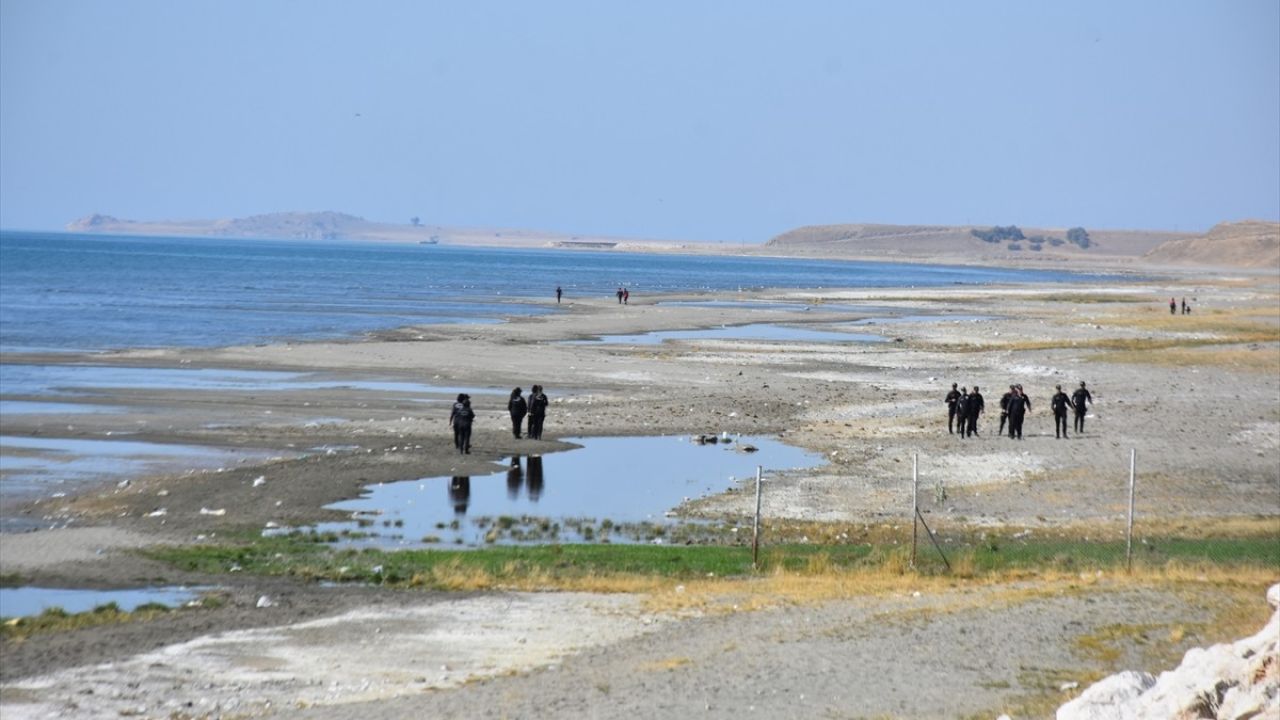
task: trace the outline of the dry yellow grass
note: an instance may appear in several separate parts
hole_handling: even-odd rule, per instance
[[[1092,356],[1090,360],[1100,362],[1142,364],[1178,367],[1191,366],[1204,366],[1226,368],[1248,372],[1280,373],[1280,346],[1268,344],[1257,348],[1206,348],[1188,349],[1172,347],[1157,353],[1133,350],[1103,353]]]

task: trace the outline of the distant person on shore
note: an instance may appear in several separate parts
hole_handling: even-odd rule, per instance
[[[549,402],[541,385],[533,385],[528,401],[528,438],[537,440],[541,439],[546,410]]]
[[[1022,440],[1023,424],[1026,412],[1030,410],[1031,406],[1029,397],[1025,394],[1021,385],[1015,385],[1013,393],[1010,398],[1008,409],[1009,415],[1009,438]]]
[[[1068,409],[1071,405],[1070,399],[1062,389],[1062,385],[1056,385],[1057,392],[1051,397],[1051,408],[1054,416],[1055,426],[1055,438],[1067,439],[1067,419]]]
[[[1190,309],[1188,305],[1185,297],[1183,297],[1181,301],[1181,310],[1183,315],[1190,314]]]
[[[1087,404],[1092,404],[1092,400],[1091,393],[1087,390],[1085,381],[1081,381],[1078,389],[1072,394],[1072,405],[1075,411],[1074,416],[1074,428],[1077,433],[1083,433],[1085,419],[1087,408]]]
[[[980,391],[979,386],[975,385],[973,391],[969,394],[967,410],[967,423],[964,429],[967,437],[978,436],[977,424],[979,415],[985,410],[985,400]]]
[[[1171,297],[1169,305],[1171,315],[1172,314],[1176,314],[1177,310],[1177,304],[1174,298]]]
[[[1013,394],[1016,388],[1014,385],[1009,385],[1009,391],[1004,393],[1000,399],[999,403],[1001,411],[998,435],[1003,435],[1005,430],[1006,423],[1008,419],[1008,408]]]
[[[449,423],[453,430],[455,447],[459,453],[469,454],[472,426],[475,414],[471,407],[469,394],[459,394],[450,414]]]
[[[528,411],[526,400],[522,395],[522,388],[516,387],[512,392],[509,399],[508,408],[512,424],[513,434],[516,439],[521,438],[521,428],[525,417]]]
[[[555,293],[557,304],[560,304],[563,292],[561,287],[557,286]]]
[[[619,304],[623,304],[624,290],[620,285],[616,292],[617,299]]]
[[[958,383],[953,383],[950,390],[945,397],[944,401],[947,405],[948,411],[948,426],[949,434],[954,434],[953,425],[957,410],[957,403],[961,394],[957,389]]]
[[[965,438],[965,430],[969,408],[968,404],[969,399],[967,387],[962,387],[959,392],[959,396],[956,401],[956,419],[957,429],[961,439]]]
[[[623,288],[623,305],[629,304],[629,294],[630,296],[629,289]]]

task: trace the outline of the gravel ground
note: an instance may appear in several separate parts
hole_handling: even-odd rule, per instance
[[[1183,329],[1159,324],[1162,298],[1194,294],[1187,284],[1120,287],[1122,295],[1150,296],[1150,303],[1102,302],[1116,287],[785,292],[741,296],[805,302],[809,313],[661,305],[647,298],[621,308],[607,302],[576,302],[560,314],[497,325],[417,328],[350,342],[195,350],[132,351],[81,358],[7,357],[3,361],[303,370],[340,378],[396,379],[500,389],[542,382],[553,397],[545,442],[516,441],[507,430],[502,396],[481,397],[474,455],[454,455],[445,421],[448,406],[353,387],[265,393],[141,389],[102,392],[93,401],[125,407],[124,413],[63,417],[19,414],[3,418],[4,435],[99,438],[127,427],[133,439],[265,450],[277,459],[209,471],[147,477],[4,508],[39,525],[72,529],[0,536],[0,572],[30,583],[74,588],[208,581],[225,585],[229,602],[218,609],[0,644],[0,704],[9,717],[200,714],[297,714],[334,717],[592,717],[758,714],[762,717],[945,717],[993,711],[1061,678],[1108,669],[1072,651],[1071,638],[1111,623],[1201,622],[1204,603],[1183,593],[1099,586],[1006,598],[1009,588],[964,587],[921,597],[868,597],[723,616],[673,617],[643,609],[639,597],[519,596],[520,615],[507,594],[452,597],[361,588],[319,588],[260,578],[187,576],[129,553],[146,544],[216,540],[220,534],[334,517],[322,505],[356,495],[364,485],[434,475],[487,474],[507,455],[569,449],[558,437],[714,432],[777,435],[829,458],[813,471],[770,473],[764,508],[768,520],[822,520],[851,525],[909,521],[911,456],[919,455],[925,509],[942,527],[1052,528],[1064,522],[1114,523],[1122,516],[1130,447],[1138,449],[1141,519],[1280,517],[1280,348],[1273,342],[1175,349],[1135,361],[1101,355],[1098,346],[1136,338],[1195,343],[1214,332],[1202,323]],[[746,322],[802,323],[812,329],[883,333],[887,342],[871,344],[690,340],[654,345],[564,345],[559,340]],[[1196,312],[1236,321],[1242,312],[1279,325],[1275,281],[1195,282]],[[352,666],[326,667],[317,657],[364,657],[365,676],[406,656],[348,631],[356,610],[421,645],[414,672],[355,686]],[[951,382],[985,387],[988,407],[981,438],[963,441],[946,433],[943,397]],[[1053,383],[1069,388],[1082,379],[1095,391],[1086,434],[1055,440],[1046,406]],[[1035,404],[1022,442],[991,436],[1000,386],[1026,385]],[[746,516],[748,493],[730,492],[693,502],[681,510],[693,515]],[[848,325],[874,313],[822,306],[852,303],[892,307],[897,314],[937,313],[936,321]],[[266,639],[287,636],[301,649],[281,662]],[[1063,348],[1016,351],[1000,344],[1062,339]],[[1174,352],[1210,354],[1205,360],[1163,357]],[[548,624],[541,633],[522,632],[535,618]],[[943,503],[931,499],[937,482],[948,489]],[[272,608],[255,607],[262,594],[278,599]]]

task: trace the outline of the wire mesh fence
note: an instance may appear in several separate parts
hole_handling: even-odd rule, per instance
[[[972,574],[1001,570],[1122,571],[1172,567],[1261,568],[1280,573],[1280,468],[1275,481],[1263,480],[1236,486],[1142,473],[1141,458],[1131,450],[1116,455],[1115,471],[1102,478],[1070,470],[1036,473],[1012,483],[958,483],[950,486],[930,473],[930,457],[912,456],[905,465],[901,513],[877,523],[851,522],[845,532],[840,522],[829,523],[824,545],[849,564],[898,564],[916,572]],[[798,537],[793,523],[765,522],[759,542],[768,549],[814,542],[814,529]],[[767,474],[762,493],[769,494]],[[785,562],[774,553],[774,562]]]

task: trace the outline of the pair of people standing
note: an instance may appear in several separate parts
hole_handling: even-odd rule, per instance
[[[619,287],[616,292],[616,294],[619,304],[629,304],[629,290],[623,287]]]
[[[533,385],[527,400],[522,395],[522,389],[518,387],[513,390],[509,399],[508,408],[512,423],[513,434],[516,439],[521,438],[521,430],[524,419],[528,416],[527,436],[531,439],[541,439],[546,410],[549,403],[548,399],[541,385]]]

